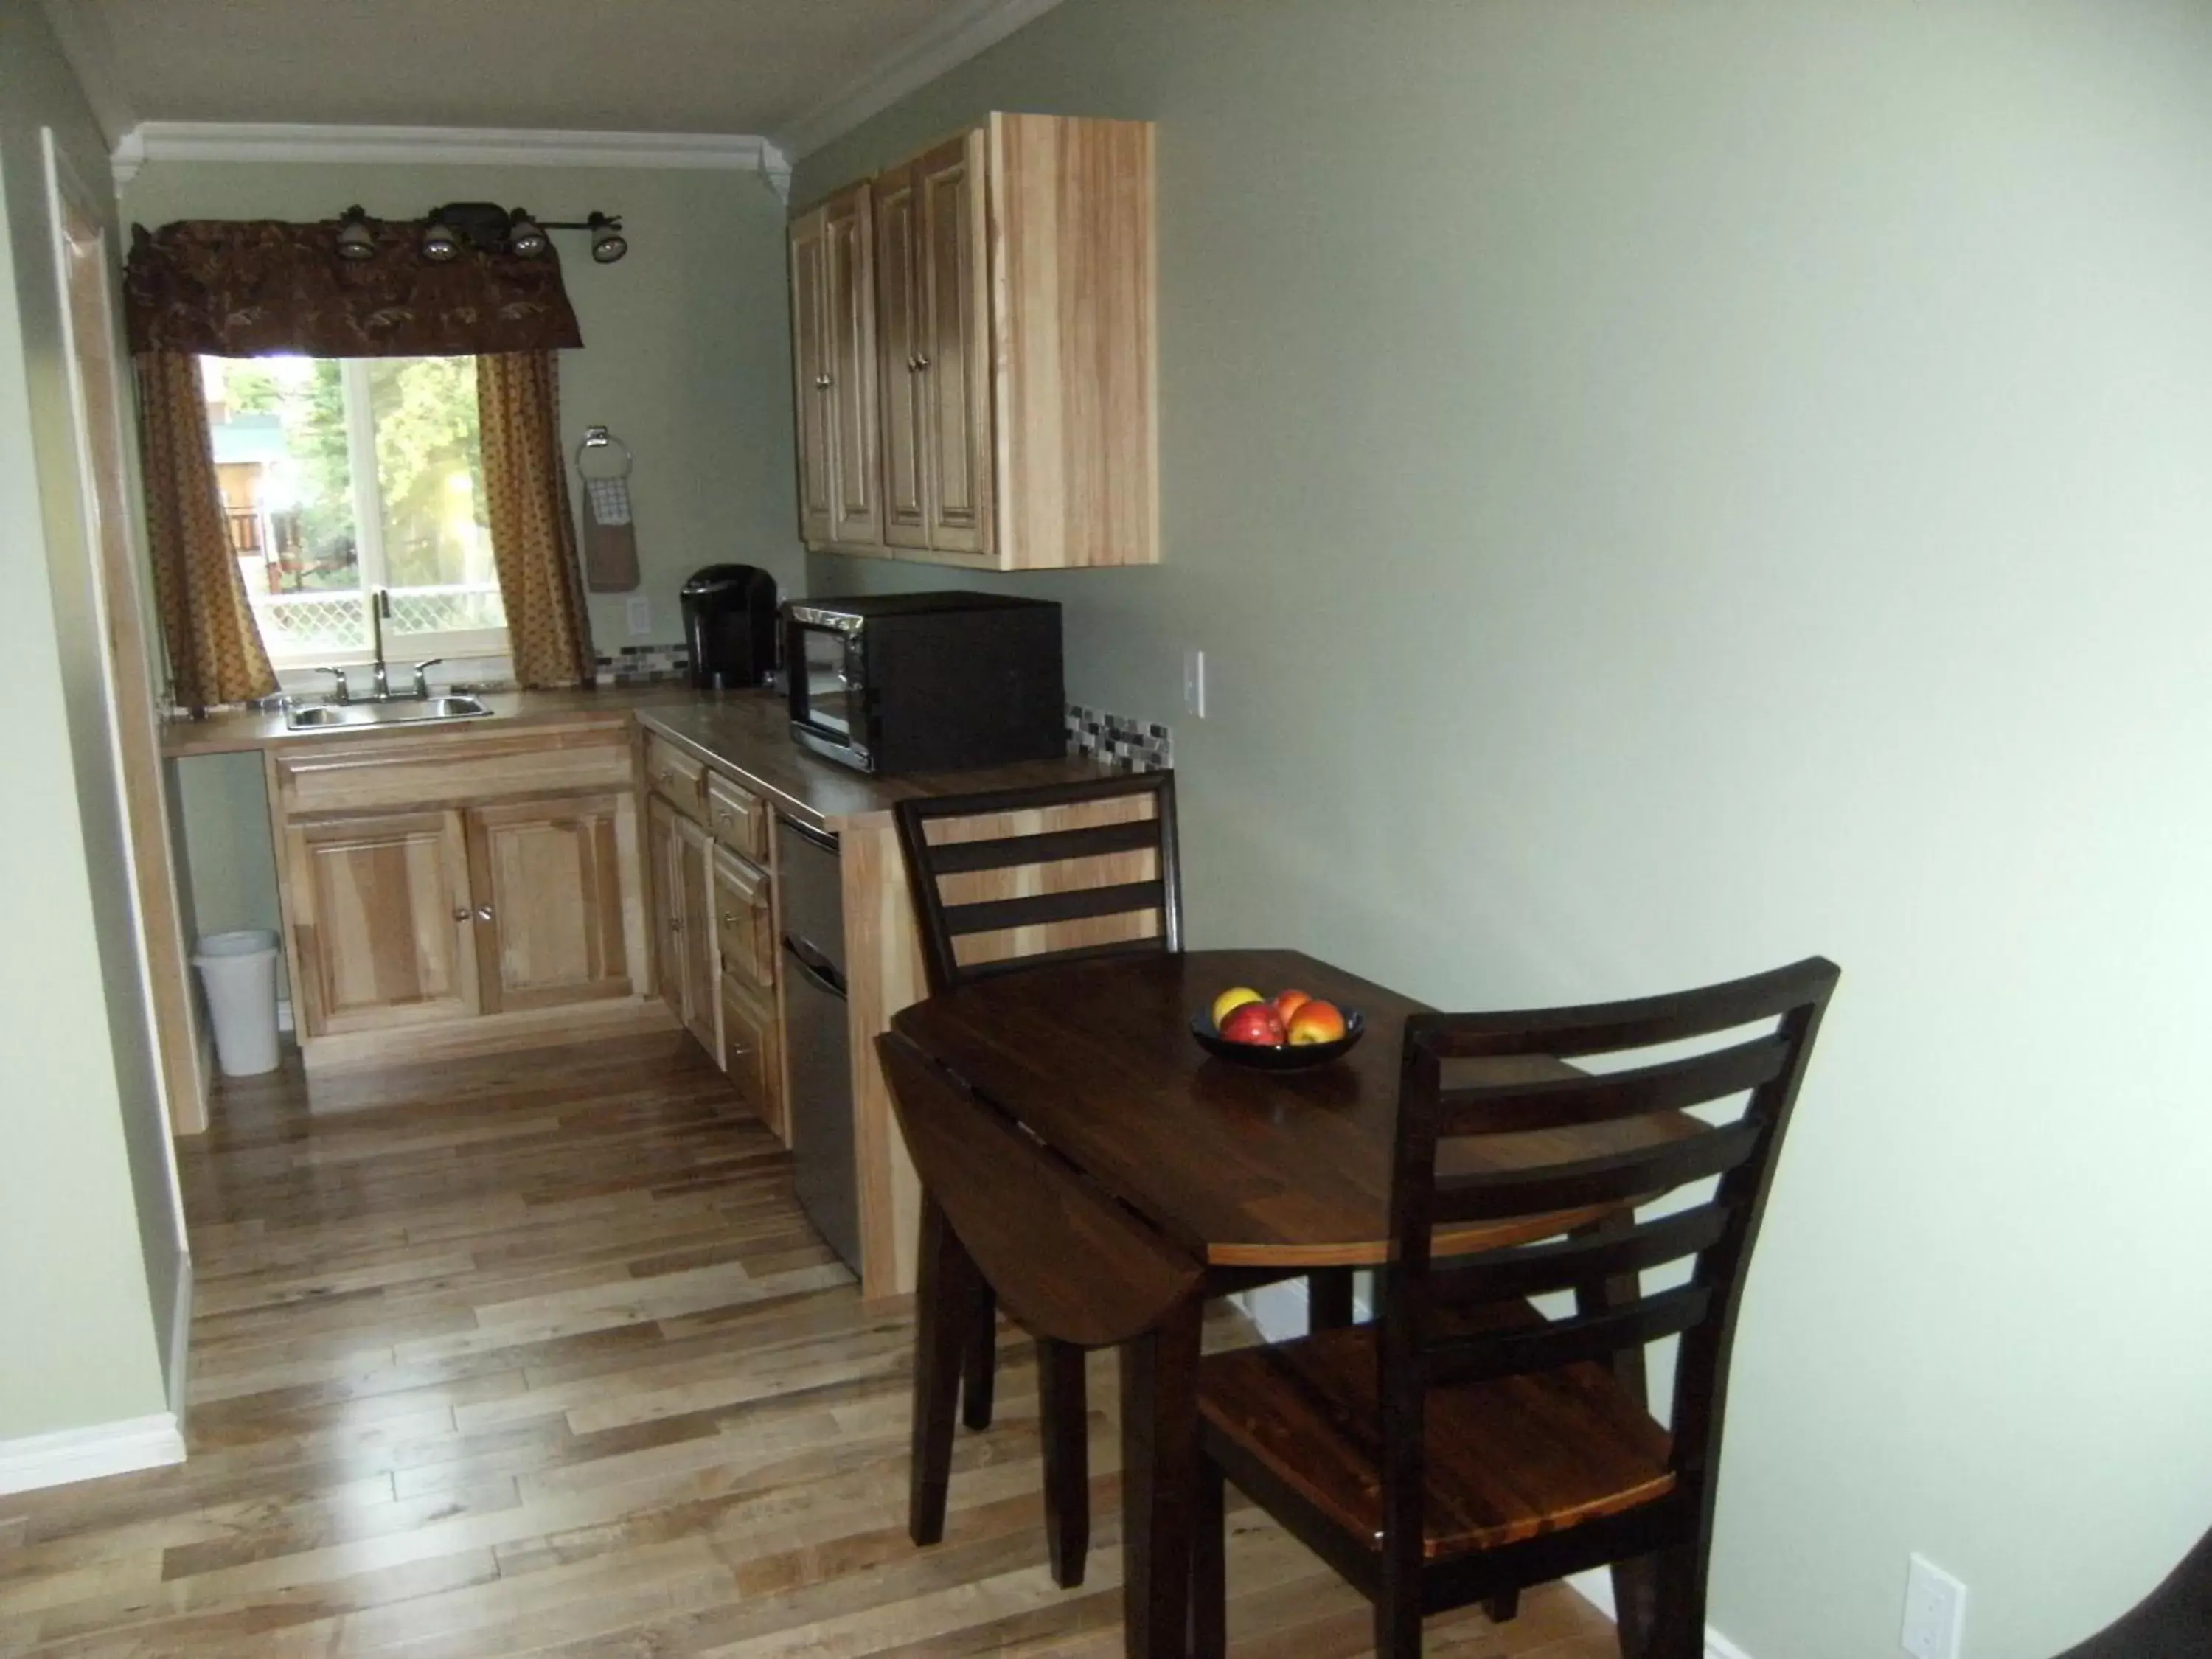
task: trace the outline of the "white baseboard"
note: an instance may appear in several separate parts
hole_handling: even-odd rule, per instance
[[[167,1396],[172,1417],[179,1427],[184,1424],[188,1389],[189,1353],[195,1271],[188,1251],[182,1259],[167,1343]]]
[[[172,1413],[161,1413],[77,1429],[0,1441],[0,1494],[35,1490],[185,1462],[185,1448],[179,1420]]]
[[[1599,1568],[1572,1575],[1565,1581],[1569,1586],[1609,1620],[1618,1620],[1610,1574],[1606,1569]],[[1750,1659],[1749,1655],[1709,1624],[1705,1629],[1704,1653],[1705,1659]]]

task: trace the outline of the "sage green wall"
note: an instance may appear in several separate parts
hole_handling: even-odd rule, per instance
[[[1393,1],[1072,0],[802,165],[795,200],[821,192],[994,106],[1158,120],[1165,564],[1004,582],[1066,603],[1072,696],[1175,727],[1194,941],[1297,945],[1446,1006],[1507,1006],[1653,992],[1826,951],[1847,969],[1777,1187],[1738,1344],[1711,1618],[1756,1659],[1854,1659],[1895,1651],[1907,1551],[1923,1550],[1968,1583],[1973,1659],[2049,1655],[2138,1599],[2212,1517],[2212,1326],[2174,1286],[2212,1259],[2212,1124],[2202,1080],[2212,846],[2212,10],[2189,0]],[[823,559],[812,590],[946,585],[948,573]],[[1210,717],[1181,714],[1180,660],[1208,653]]]
[[[0,0],[0,659],[11,665],[0,835],[7,857],[7,945],[0,951],[0,1441],[155,1414],[165,1409],[166,1340],[185,1267],[137,946],[123,813],[111,744],[104,641],[86,542],[40,132],[53,128],[67,162],[98,202],[112,198],[104,143],[37,6],[29,0]]]
[[[736,171],[485,167],[450,164],[362,165],[155,161],[123,190],[124,220],[152,227],[180,218],[320,218],[357,201],[376,215],[412,217],[447,200],[492,199],[556,217],[579,217],[592,208],[622,214],[632,247],[628,258],[611,267],[592,263],[580,236],[559,234],[564,273],[586,345],[562,357],[562,427],[570,455],[587,425],[606,424],[635,452],[633,493],[644,596],[652,602],[653,628],[644,637],[627,633],[626,595],[595,596],[590,609],[600,651],[682,639],[677,592],[692,569],[716,561],[761,564],[787,590],[804,582],[803,557],[795,538],[782,204],[757,176]],[[264,793],[258,769],[236,759],[209,757],[179,763],[192,896],[204,931],[279,925]]]

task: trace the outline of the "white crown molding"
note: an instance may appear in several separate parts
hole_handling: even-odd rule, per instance
[[[868,68],[790,122],[775,135],[779,145],[795,160],[805,156],[1052,9],[1061,0],[965,0],[950,9],[939,21],[896,46]]]
[[[41,7],[64,55],[107,143],[117,145],[136,124],[136,115],[115,70],[112,40],[97,12],[80,0],[40,0]]]
[[[118,142],[112,158],[118,183],[126,183],[148,161],[391,163],[737,170],[752,172],[781,192],[787,191],[791,166],[779,147],[758,135],[575,131],[546,130],[147,121],[137,125]]]
[[[0,1441],[0,1495],[30,1491],[185,1462],[185,1448],[177,1417],[165,1413],[79,1429]]]

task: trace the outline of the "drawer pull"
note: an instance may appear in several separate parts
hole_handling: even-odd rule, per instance
[[[464,905],[454,908],[453,920],[457,922],[465,922],[470,920],[471,913],[468,906]]]
[[[494,920],[494,912],[492,907],[489,905],[478,906],[475,913],[476,918],[479,922],[489,923]]]
[[[738,918],[735,912],[725,912],[722,918],[723,925],[726,927],[733,927],[738,925]]]

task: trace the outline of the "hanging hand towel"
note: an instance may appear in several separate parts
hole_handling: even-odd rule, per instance
[[[585,492],[580,550],[587,587],[592,592],[625,592],[635,590],[641,584],[629,484],[631,463],[628,449],[600,427],[589,429],[578,454],[579,473],[582,474],[584,456],[595,448],[620,447],[623,469],[618,476],[599,477],[584,475]]]

